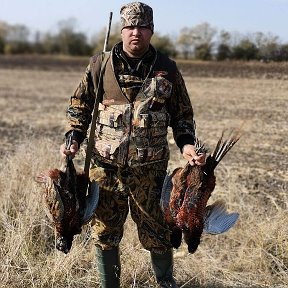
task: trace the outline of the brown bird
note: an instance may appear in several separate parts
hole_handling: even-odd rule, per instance
[[[84,173],[77,173],[72,160],[68,155],[61,169],[52,169],[45,173],[42,173],[36,177],[36,181],[44,184],[44,188],[43,199],[45,211],[48,217],[55,226],[56,232],[56,248],[64,253],[68,253],[71,248],[74,236],[75,235],[81,233],[81,227],[90,221],[94,213],[98,203],[99,195],[99,187],[93,180],[90,184],[88,176]]]
[[[171,174],[166,176],[163,186],[161,198],[161,204],[166,221],[171,231],[171,243],[174,248],[178,248],[181,244],[182,240],[182,233],[190,253],[194,253],[200,243],[201,236],[203,232],[213,234],[219,234],[225,232],[233,226],[239,217],[239,213],[227,213],[224,201],[217,201],[213,204],[207,207],[207,203],[215,187],[215,179],[214,171],[216,167],[223,158],[239,139],[241,135],[241,129],[234,129],[225,141],[223,132],[212,154],[207,157],[206,164],[202,167],[197,165],[192,166],[188,163],[183,167],[176,168]],[[208,152],[205,146],[197,140],[195,146],[198,153]]]

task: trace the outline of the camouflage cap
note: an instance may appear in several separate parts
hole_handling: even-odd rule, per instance
[[[121,29],[131,26],[142,26],[149,28],[153,33],[154,31],[153,16],[153,11],[151,7],[143,3],[139,2],[133,2],[122,6],[122,7],[120,11],[121,21]]]

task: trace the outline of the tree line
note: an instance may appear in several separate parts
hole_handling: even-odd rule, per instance
[[[195,26],[182,28],[177,35],[173,37],[155,32],[152,39],[152,44],[162,52],[172,57],[176,58],[203,60],[250,60],[273,61],[288,61],[288,43],[281,43],[279,37],[270,33],[256,32],[248,34],[242,34],[238,32],[220,31],[205,22]],[[89,39],[85,33],[76,30],[77,22],[73,17],[59,22],[57,31],[53,33],[49,32],[37,32],[32,35],[28,27],[20,24],[12,25],[0,21],[0,54],[23,54],[27,53],[48,54],[56,54],[78,56],[90,55],[102,51],[106,32],[106,28],[101,29],[97,32]],[[121,40],[120,29],[120,23],[115,23],[111,29],[108,48]]]

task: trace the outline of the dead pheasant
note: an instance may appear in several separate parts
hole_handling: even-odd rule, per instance
[[[181,245],[183,233],[184,240],[188,246],[188,252],[193,253],[197,250],[203,231],[212,234],[217,234],[225,232],[233,226],[239,217],[239,213],[227,213],[224,202],[218,201],[207,207],[208,200],[215,187],[215,178],[214,171],[219,163],[227,153],[237,142],[241,135],[241,129],[233,130],[225,141],[223,132],[212,154],[208,156],[205,165],[201,167],[196,165],[192,166],[188,163],[183,167],[176,168],[171,175],[167,175],[164,182],[162,191],[161,204],[166,221],[171,230],[171,242],[174,248],[178,248]],[[206,152],[206,148],[197,139],[196,148],[198,153]]]
[[[52,169],[45,173],[42,173],[36,177],[36,181],[44,184],[43,200],[46,214],[55,226],[56,232],[56,248],[64,253],[68,253],[71,248],[74,235],[81,233],[81,227],[85,224],[89,222],[93,215],[97,206],[99,195],[99,187],[95,182],[89,183],[88,177],[83,173],[77,173],[72,160],[68,155],[61,169]]]

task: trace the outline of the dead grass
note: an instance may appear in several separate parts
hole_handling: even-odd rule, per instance
[[[175,276],[180,287],[287,287],[288,279],[288,237],[287,154],[288,150],[287,101],[288,81],[281,79],[215,78],[193,77],[185,76],[194,109],[198,135],[212,148],[223,129],[238,125],[245,119],[247,123],[245,134],[216,170],[217,186],[210,200],[225,199],[230,210],[240,212],[240,219],[234,228],[225,234],[217,236],[204,235],[200,246],[194,255],[189,255],[184,244],[175,253]],[[71,252],[66,256],[55,249],[53,228],[43,212],[41,201],[41,191],[33,179],[38,172],[59,165],[58,148],[63,138],[65,109],[69,97],[78,83],[81,72],[0,69],[1,147],[0,180],[0,287],[99,287],[97,272],[94,263],[94,251],[88,226],[75,240]],[[149,255],[139,243],[135,226],[128,217],[124,238],[121,243],[122,279],[122,287],[155,287],[155,281],[150,267]],[[171,141],[171,154],[170,169],[184,164],[180,154]]]

